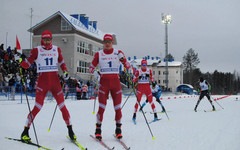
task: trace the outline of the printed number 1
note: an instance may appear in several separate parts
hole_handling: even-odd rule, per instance
[[[47,61],[46,62],[46,65],[49,65],[49,61],[51,66],[53,63],[53,58],[49,58],[51,59],[47,58],[43,60]]]
[[[111,66],[112,68],[112,62],[110,61],[108,63],[110,68]]]

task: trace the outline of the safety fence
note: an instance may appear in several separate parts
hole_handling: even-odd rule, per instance
[[[26,94],[25,95],[25,91],[22,86],[17,89],[16,90],[15,86],[9,87],[11,86],[1,86],[0,89],[0,101],[21,101],[26,100],[26,95],[29,101],[30,100],[35,100],[35,95],[36,97],[35,90],[27,90]],[[75,100],[87,100],[91,98],[92,97],[96,97],[95,91],[93,87],[92,86],[88,86],[88,91],[85,93],[81,91],[80,93],[76,88],[71,88],[63,89],[64,97],[67,101],[68,99]],[[45,99],[49,100],[53,100],[54,98],[51,93],[52,92],[48,92],[46,95]]]

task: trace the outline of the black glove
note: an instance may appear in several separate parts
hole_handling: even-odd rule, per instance
[[[69,76],[67,71],[65,71],[64,74],[64,79],[67,80],[69,79]]]
[[[139,76],[138,79],[141,79],[142,77],[143,76]]]
[[[152,87],[155,88],[156,84],[155,82],[152,82]]]
[[[149,77],[149,74],[146,74],[146,77]]]

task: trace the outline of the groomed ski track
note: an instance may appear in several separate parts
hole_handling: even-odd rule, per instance
[[[198,97],[173,98],[168,99],[164,96],[162,102],[168,112],[170,122],[164,113],[158,113],[158,117],[163,119],[149,125],[155,138],[153,141],[141,111],[137,113],[137,126],[132,123],[133,108],[136,101],[135,97],[131,96],[124,107],[123,112],[122,124],[123,138],[124,142],[133,150],[217,150],[239,150],[240,144],[239,140],[240,138],[240,95],[237,102],[236,96],[230,96],[217,101],[224,109],[220,108],[214,101],[213,103],[218,111],[208,113],[204,112],[212,109],[206,98],[202,100],[198,108],[198,112],[193,111],[195,105],[197,101]],[[45,103],[42,109],[34,121],[37,133],[39,144],[50,148],[56,150],[64,148],[64,150],[78,150],[78,148],[66,138],[67,132],[67,128],[62,118],[62,115],[58,108],[50,132],[47,132],[56,103],[49,100],[45,99]],[[26,101],[24,100],[22,104],[18,101],[7,101],[3,99],[0,102],[0,141],[1,149],[17,150],[30,150],[37,149],[25,144],[7,140],[4,136],[19,138],[24,126],[28,112]],[[94,134],[95,128],[96,115],[92,115],[93,107],[93,100],[83,100],[79,101],[67,99],[65,103],[70,113],[74,131],[80,144],[89,149],[87,150],[103,150],[103,147],[94,141],[88,134]],[[102,131],[103,140],[111,147],[115,147],[115,150],[122,150],[123,148],[113,137],[115,129],[114,112],[112,101],[110,97],[104,116]],[[36,142],[32,126],[29,132],[33,142]],[[145,113],[149,122],[153,119],[153,114]],[[144,107],[144,111],[151,112],[151,106],[148,104]],[[161,111],[161,106],[154,100],[157,111]],[[34,105],[34,101],[30,100],[31,109]],[[225,95],[217,95],[212,98],[222,97]],[[123,96],[123,103],[127,97]],[[141,103],[146,99],[143,96]],[[97,113],[97,109],[94,111]]]

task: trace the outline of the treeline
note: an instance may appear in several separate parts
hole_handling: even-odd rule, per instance
[[[240,75],[235,71],[232,73],[228,72],[228,73],[219,72],[216,70],[212,73],[206,72],[208,73],[202,73],[198,67],[197,69],[197,66],[200,62],[198,55],[193,49],[189,49],[186,54],[183,58],[184,71],[183,76],[183,83],[192,85],[193,86],[195,90],[197,90],[199,86],[199,82],[198,81],[200,77],[202,77],[209,82],[212,88],[211,93],[214,94],[226,94],[224,95],[231,94],[235,94],[233,95],[240,93]]]
[[[183,79],[184,83],[194,86],[194,89],[197,90],[199,86],[199,82],[198,81],[200,77],[202,77],[210,83],[212,88],[211,93],[214,94],[223,94],[225,95],[232,94],[234,95],[240,93],[240,77],[236,72],[232,73],[228,72],[228,73],[219,72],[216,70],[212,73],[206,72],[208,73],[200,73],[202,72],[198,69],[194,69],[192,72],[184,71]]]

